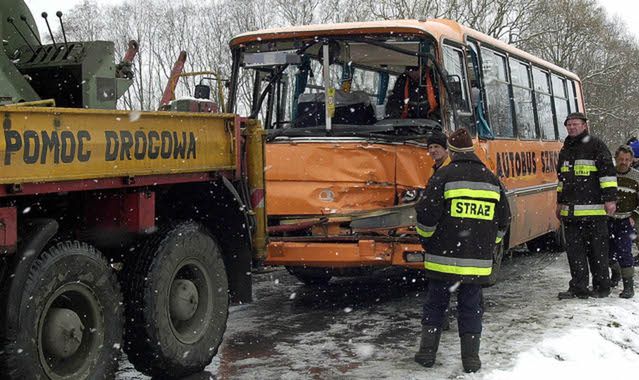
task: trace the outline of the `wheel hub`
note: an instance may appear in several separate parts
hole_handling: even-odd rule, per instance
[[[67,359],[76,353],[82,342],[85,327],[82,323],[79,316],[72,310],[64,308],[50,308],[45,321],[43,332],[43,343],[45,350],[59,358]]]
[[[199,302],[199,294],[196,286],[192,281],[184,279],[176,279],[173,283],[171,288],[170,303],[170,314],[172,319],[180,321],[186,321],[192,318],[197,310]]]

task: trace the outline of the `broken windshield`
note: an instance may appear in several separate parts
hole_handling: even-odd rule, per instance
[[[446,92],[444,71],[434,62],[435,41],[410,35],[393,34],[385,36],[339,37],[256,42],[243,46],[239,57],[242,68],[239,92],[245,99],[244,107],[253,118],[260,118],[271,136],[287,136],[336,135],[379,135],[412,137],[424,135],[434,128],[440,128],[443,118],[439,95]]]

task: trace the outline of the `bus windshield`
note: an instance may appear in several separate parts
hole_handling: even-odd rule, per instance
[[[324,38],[259,41],[244,45],[239,57],[242,73],[238,77],[238,92],[250,95],[244,98],[251,101],[237,107],[244,107],[253,118],[260,118],[271,136],[319,136],[329,133],[333,135],[360,135],[404,138],[417,138],[424,136],[435,128],[441,129],[445,120],[453,120],[455,111],[469,111],[469,101],[461,73],[448,75],[449,71],[463,68],[463,61],[446,65],[447,72],[435,62],[436,44],[434,40],[419,36],[393,34],[362,36],[333,36]],[[441,104],[442,93],[457,94],[459,100],[450,112]]]

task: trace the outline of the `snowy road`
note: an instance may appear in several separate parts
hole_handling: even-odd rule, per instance
[[[431,369],[424,369],[412,361],[419,339],[423,282],[400,276],[390,281],[386,273],[367,278],[333,280],[328,287],[315,289],[304,286],[284,270],[256,275],[255,303],[232,307],[225,339],[218,355],[204,373],[189,377],[190,380],[221,379],[519,379],[598,379],[639,373],[639,297],[631,300],[618,299],[616,289],[608,299],[595,299],[558,301],[556,292],[566,289],[569,276],[565,254],[543,254],[517,253],[510,259],[505,257],[500,284],[484,291],[486,306],[481,353],[483,368],[478,374],[467,375],[462,372],[456,322],[442,337],[436,365]],[[126,361],[118,374],[117,380],[149,379],[133,370]]]

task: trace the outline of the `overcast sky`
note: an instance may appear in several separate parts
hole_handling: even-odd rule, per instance
[[[635,0],[598,0],[601,5],[612,15],[618,15],[626,24],[628,28],[636,37],[639,41],[639,1]],[[82,2],[82,0],[25,0],[27,4],[38,21],[42,20],[40,14],[45,11],[55,18],[55,13],[57,10],[66,11],[75,5]],[[125,0],[97,0],[102,4],[114,4],[121,3]],[[46,31],[44,26],[40,28],[42,33]]]

